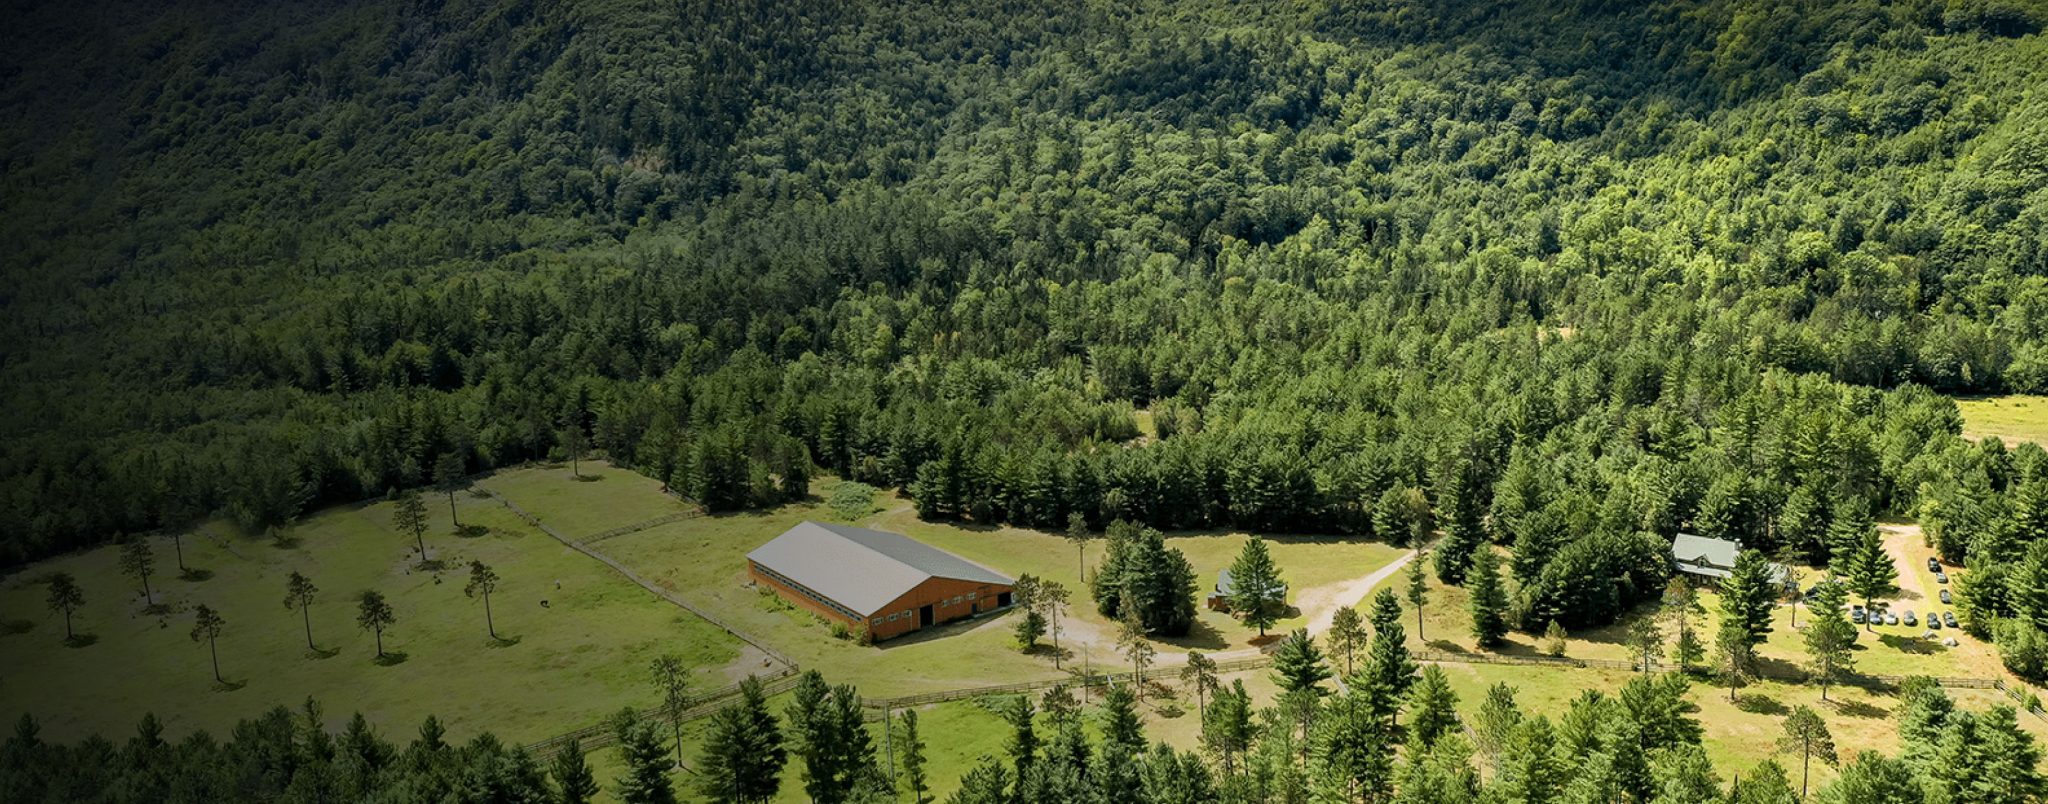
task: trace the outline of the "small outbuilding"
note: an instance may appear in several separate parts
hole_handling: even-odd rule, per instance
[[[1010,606],[1014,581],[982,566],[899,534],[851,526],[805,521],[748,554],[750,573],[755,583],[773,590],[787,601],[876,641]]]
[[[1236,592],[1236,584],[1229,569],[1225,568],[1219,571],[1216,583],[1206,601],[1206,606],[1211,610],[1227,612],[1231,609],[1231,598]],[[1266,589],[1260,599],[1271,605],[1277,605],[1284,602],[1287,594],[1287,585],[1283,582]]]

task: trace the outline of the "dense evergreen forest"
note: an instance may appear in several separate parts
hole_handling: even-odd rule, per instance
[[[2038,0],[1812,0],[881,3],[507,0],[499,2],[24,4],[0,33],[0,385],[0,558],[6,565],[220,512],[253,530],[284,526],[310,507],[430,483],[444,463],[470,472],[590,448],[669,483],[714,510],[803,496],[815,470],[906,490],[924,516],[1062,528],[1068,522],[1369,534],[1396,541],[1441,528],[1438,573],[1455,582],[1482,540],[1512,544],[1518,622],[1579,627],[1663,588],[1669,536],[1682,528],[1824,562],[1836,523],[1887,513],[1926,517],[1947,555],[1992,569],[1964,601],[1982,630],[1998,615],[2048,616],[2048,455],[1962,441],[1951,394],[2048,391],[2048,7]]]

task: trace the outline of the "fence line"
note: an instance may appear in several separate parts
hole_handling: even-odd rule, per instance
[[[683,599],[666,588],[647,579],[608,556],[554,529],[507,498],[486,488],[484,492],[530,525],[569,547],[604,564],[636,584],[669,602],[717,626],[729,634],[751,645],[776,662],[793,669],[798,666],[796,662],[764,641],[728,623],[709,612]]]
[[[1539,656],[1513,656],[1494,654],[1471,654],[1419,649],[1411,654],[1418,661],[1441,663],[1487,664],[1542,666],[1588,669],[1603,669],[1635,672],[1644,669],[1639,661]],[[1973,677],[1931,677],[1940,687],[1990,689],[2003,683],[1996,679]],[[1875,674],[1847,674],[1844,684],[1871,686],[1898,686],[1910,676]],[[1811,674],[1802,669],[1790,669],[1760,668],[1755,675],[1772,680],[1811,683]],[[1678,665],[1651,661],[1648,668],[1653,671],[1672,671],[1681,669]]]
[[[601,541],[646,530],[673,522],[705,516],[705,512],[701,508],[673,513],[667,515],[603,531],[581,539],[586,546]]]
[[[579,750],[586,751],[610,746],[616,743],[616,734],[610,722],[603,722],[561,734],[528,745],[524,748],[541,760],[552,757],[573,740],[578,744]],[[733,684],[696,697],[671,720],[665,712],[658,712],[656,718],[672,724],[684,723],[707,717],[727,705],[729,700],[740,695],[742,684]],[[800,681],[795,668],[786,666],[772,674],[760,677],[765,695],[772,696],[794,689]]]

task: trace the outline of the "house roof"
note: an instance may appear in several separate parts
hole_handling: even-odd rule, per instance
[[[873,614],[926,580],[936,577],[983,583],[1008,585],[1014,581],[984,567],[898,534],[850,526],[804,521],[748,554],[748,559],[864,616]]]
[[[1215,591],[1218,594],[1227,596],[1234,593],[1235,587],[1230,569],[1226,568],[1219,571]],[[1285,596],[1287,588],[1285,582],[1276,584],[1274,588],[1267,590],[1266,597],[1280,598]]]
[[[1687,533],[1678,533],[1672,544],[1672,555],[1677,562],[1691,564],[1708,564],[1724,570],[1733,566],[1740,547],[1735,541],[1703,537]],[[1716,577],[1728,574],[1723,570]]]
[[[1672,543],[1672,556],[1681,571],[1718,579],[1728,577],[1741,548],[1739,542],[1705,537],[1679,532]],[[1773,580],[1780,583],[1788,583],[1794,577],[1791,568],[1773,562],[1770,566]]]

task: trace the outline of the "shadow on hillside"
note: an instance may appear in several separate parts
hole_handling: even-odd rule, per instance
[[[1775,698],[1759,694],[1739,695],[1735,706],[1742,711],[1754,714],[1759,714],[1771,716],[1782,716],[1790,713],[1790,708]]]
[[[1187,635],[1176,637],[1153,637],[1153,641],[1187,650],[1217,651],[1229,647],[1229,643],[1223,634],[1207,623],[1197,620]],[[1248,642],[1255,646],[1261,646],[1276,641],[1285,634],[1269,633],[1263,638],[1253,638]]]
[[[1877,706],[1866,701],[1847,701],[1831,698],[1823,703],[1829,708],[1845,716],[1868,719],[1885,719],[1891,715],[1891,710]]]
[[[402,664],[409,659],[409,654],[399,651],[387,651],[373,659],[373,663],[380,666],[389,667]]]
[[[1892,634],[1884,634],[1879,636],[1881,643],[1886,647],[1906,653],[1921,655],[1930,655],[1940,652],[1937,643],[1914,637],[1910,637]],[[1859,648],[1867,650],[1868,646],[1858,646]]]
[[[22,619],[11,619],[0,623],[0,636],[10,636],[28,633],[35,628],[33,621]]]

